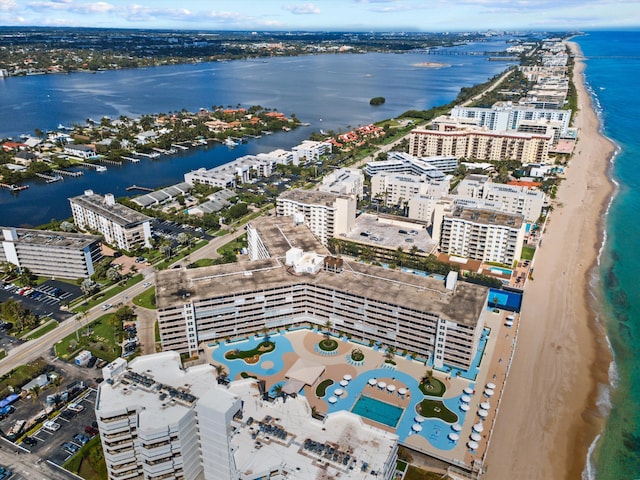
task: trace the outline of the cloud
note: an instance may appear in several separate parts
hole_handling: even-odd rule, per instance
[[[18,9],[18,6],[15,0],[0,0],[0,11],[4,12],[13,11]]]
[[[302,4],[291,5],[283,7],[286,10],[296,15],[320,14],[320,9],[311,3],[306,3]]]

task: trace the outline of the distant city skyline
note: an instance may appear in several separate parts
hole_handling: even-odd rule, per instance
[[[553,0],[436,0],[429,2],[422,0],[326,0],[306,1],[284,0],[236,0],[232,2],[217,0],[183,0],[179,2],[164,0],[116,0],[96,1],[74,0],[0,0],[0,26],[48,26],[228,30],[331,30],[354,31],[461,31],[510,30],[560,30],[618,28],[633,28],[640,24],[640,2],[608,0],[565,0],[561,2]]]

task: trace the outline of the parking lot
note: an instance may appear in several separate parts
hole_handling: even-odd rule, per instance
[[[49,316],[59,321],[62,321],[72,315],[65,311],[61,310],[62,303],[67,303],[81,296],[81,289],[77,286],[54,280],[49,280],[44,283],[30,289],[17,286],[14,284],[6,284],[0,291],[0,302],[3,302],[10,298],[19,301],[27,308],[39,316]]]
[[[156,236],[176,241],[179,234],[182,233],[186,233],[196,240],[202,238],[210,241],[213,237],[195,228],[188,226],[184,226],[168,220],[163,220],[155,219],[152,225],[152,233]]]

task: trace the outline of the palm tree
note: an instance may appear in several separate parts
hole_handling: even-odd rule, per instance
[[[218,379],[227,375],[227,371],[225,367],[223,365],[217,364],[213,366],[216,372],[217,379]]]
[[[32,387],[31,388],[29,391],[31,393],[33,400],[34,403],[36,399],[37,399],[41,390],[41,387],[37,384]]]
[[[393,361],[393,360],[396,350],[395,346],[389,345],[385,353],[385,358],[389,361]]]
[[[333,326],[332,322],[329,320],[327,320],[324,325],[325,329],[324,335],[326,339],[329,339],[331,330]]]
[[[428,369],[425,373],[421,380],[421,382],[427,385],[431,385],[432,383],[433,375],[433,371],[432,369]]]
[[[283,394],[283,384],[281,383],[279,383],[273,387],[274,392],[277,398]]]
[[[269,331],[268,327],[264,326],[265,327],[262,327],[261,331],[264,336],[264,340],[263,343],[265,343],[269,342],[270,338]]]

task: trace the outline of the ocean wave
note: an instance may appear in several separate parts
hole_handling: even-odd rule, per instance
[[[593,460],[593,454],[601,435],[598,434],[588,449],[587,460],[586,464],[581,476],[581,480],[596,480],[596,471],[595,466]]]

